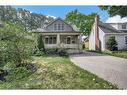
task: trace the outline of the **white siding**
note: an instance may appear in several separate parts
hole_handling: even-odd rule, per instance
[[[127,44],[125,42],[125,38],[127,35],[121,34],[107,34],[105,38],[106,38],[106,41],[105,42],[110,38],[108,37],[115,36],[115,38],[117,42],[118,46],[117,45],[118,49],[118,50],[122,50],[127,49]]]
[[[104,51],[105,49],[105,34],[99,27],[99,37],[101,44],[101,50]]]
[[[94,24],[91,31],[89,38],[89,50],[95,50],[95,24]]]
[[[110,23],[111,26],[118,30],[127,30],[127,23],[126,25],[126,29],[122,29],[122,24],[124,23]]]

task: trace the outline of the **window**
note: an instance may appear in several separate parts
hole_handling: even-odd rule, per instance
[[[64,24],[62,24],[62,30],[64,30]]]
[[[56,44],[56,37],[53,37],[53,44]]]
[[[127,45],[127,35],[125,38],[125,42]]]
[[[54,26],[54,30],[64,30],[64,23],[55,23]]]
[[[49,37],[49,44],[52,44],[52,37]]]
[[[54,30],[57,30],[57,24],[55,22],[54,26]]]
[[[61,30],[61,24],[59,22],[58,26],[58,30]]]
[[[126,29],[126,24],[122,24],[122,29]]]
[[[45,44],[56,44],[56,36],[47,36],[49,37],[45,37]]]
[[[49,40],[49,38],[47,36],[45,39],[45,44],[48,44]]]
[[[67,37],[67,44],[71,44],[71,38],[69,37]]]

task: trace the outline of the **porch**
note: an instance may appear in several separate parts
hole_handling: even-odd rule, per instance
[[[44,42],[44,45],[46,49],[57,48],[66,48],[68,51],[69,49],[76,50],[81,50],[82,49],[81,36],[79,33],[55,33],[57,34],[53,33],[49,33],[51,34],[41,34],[43,35],[42,38]]]

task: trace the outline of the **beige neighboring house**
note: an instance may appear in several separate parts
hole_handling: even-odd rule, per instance
[[[65,22],[60,18],[58,18],[56,19],[48,25],[43,28],[37,29],[39,33],[43,34],[42,35],[42,38],[44,42],[44,45],[46,49],[61,48],[63,48],[67,50],[67,52],[72,53],[76,53],[81,52],[82,48],[81,32],[80,31],[75,25],[72,25]]]
[[[89,38],[89,50],[99,50],[103,51],[107,50],[106,45],[107,40],[112,36],[115,37],[116,43],[117,41],[117,46],[118,50],[127,50],[127,23],[104,23],[100,21],[99,20],[99,16],[96,16],[95,19],[95,21],[92,28]]]

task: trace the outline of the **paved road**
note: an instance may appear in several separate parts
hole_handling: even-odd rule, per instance
[[[103,55],[95,53],[85,52],[87,53],[81,54],[70,55],[70,58],[73,63],[78,66],[86,70],[91,72],[91,73],[95,74],[104,79],[108,81],[113,83],[114,84],[119,85],[117,86],[121,89],[127,89],[127,59],[120,58],[106,55]]]

